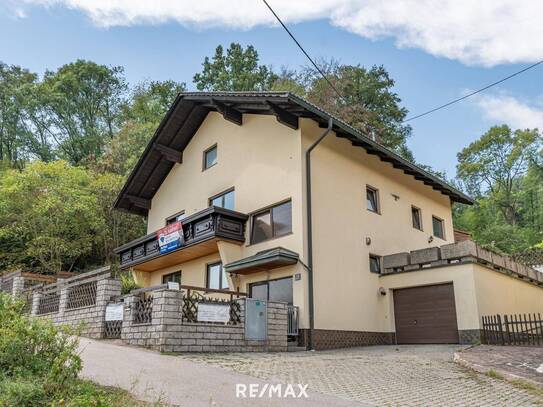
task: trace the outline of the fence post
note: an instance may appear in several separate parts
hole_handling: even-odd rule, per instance
[[[504,345],[505,345],[503,329],[502,326],[501,315],[498,314],[497,317],[498,325],[499,329],[499,333],[501,340],[501,344]]]
[[[37,316],[40,302],[41,299],[43,294],[42,293],[38,291],[34,291],[32,299],[31,317],[32,316]]]
[[[506,315],[504,315],[504,321],[507,337],[507,342],[509,346],[511,344],[511,340],[509,328],[508,316]]]
[[[178,290],[171,290],[166,289],[153,292],[152,323],[155,329],[154,343],[157,350],[165,352],[172,351],[176,345],[180,345],[181,341],[178,337],[178,333],[182,328],[182,292]]]
[[[112,297],[120,295],[121,291],[121,285],[120,280],[116,280],[108,277],[109,278],[103,278],[97,281],[96,286],[96,301],[97,319],[98,321],[95,327],[95,333],[99,338],[103,338],[105,333],[105,311],[108,303]]]
[[[59,306],[58,313],[57,313],[59,321],[63,320],[64,314],[66,309],[68,298],[68,296],[69,288],[63,284],[65,279],[57,279],[57,288],[60,292]]]
[[[12,296],[17,298],[24,288],[24,278],[19,274],[13,277],[12,290]]]

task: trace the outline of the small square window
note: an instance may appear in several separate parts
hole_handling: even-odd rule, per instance
[[[366,188],[367,204],[367,209],[372,212],[379,213],[379,205],[378,194],[378,190],[372,187],[367,186]]]
[[[204,153],[203,166],[203,170],[205,170],[217,164],[217,146],[215,145],[207,149]]]
[[[370,255],[369,258],[369,260],[370,272],[380,274],[381,272],[381,258],[378,256],[374,255]]]
[[[169,282],[175,282],[180,284],[181,282],[181,271],[179,271],[172,273],[163,275],[162,278],[162,284],[166,284]]]
[[[434,216],[432,217],[433,231],[433,235],[438,238],[445,239],[444,231],[444,227],[443,220]]]
[[[422,231],[422,222],[421,211],[419,208],[412,206],[411,208],[412,220],[412,224],[413,228],[417,229]]]

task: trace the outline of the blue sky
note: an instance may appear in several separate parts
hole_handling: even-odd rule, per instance
[[[192,77],[200,68],[204,56],[213,54],[216,45],[237,42],[254,45],[259,52],[262,63],[280,67],[296,68],[308,62],[282,30],[266,21],[261,22],[253,15],[239,21],[219,21],[196,23],[185,16],[174,18],[141,15],[132,20],[132,16],[118,17],[120,10],[115,10],[113,22],[106,11],[74,6],[67,7],[59,0],[55,6],[45,7],[40,4],[27,4],[22,8],[11,0],[0,0],[0,62],[20,65],[40,74],[46,69],[55,69],[78,58],[89,59],[103,64],[124,66],[127,78],[132,85],[145,79],[184,81],[192,89]],[[366,65],[383,64],[396,81],[396,91],[412,116],[507,75],[538,59],[539,49],[519,50],[516,56],[502,50],[510,45],[497,43],[474,45],[473,39],[462,37],[463,33],[449,31],[455,42],[449,42],[447,37],[437,42],[412,37],[406,44],[404,38],[414,36],[407,26],[399,34],[396,26],[389,33],[367,34],[367,22],[349,22],[341,16],[332,20],[325,14],[305,19],[293,18],[289,26],[314,58],[336,58],[342,63]],[[413,134],[408,143],[418,160],[439,170],[445,170],[450,178],[455,175],[456,153],[494,124],[508,123],[515,127],[533,127],[543,125],[542,81],[543,67],[539,67],[494,88],[480,97],[474,98],[412,122]],[[465,40],[467,45],[458,51],[454,45]],[[289,10],[284,12],[288,22]],[[250,27],[243,27],[248,20]],[[279,4],[275,11],[281,12]]]

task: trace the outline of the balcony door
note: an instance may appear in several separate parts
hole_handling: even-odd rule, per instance
[[[285,302],[291,305],[293,304],[293,296],[292,277],[258,282],[250,284],[250,297],[252,298],[272,301]]]

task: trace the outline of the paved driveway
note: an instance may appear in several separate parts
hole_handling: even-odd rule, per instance
[[[203,362],[263,379],[295,383],[307,383],[311,389],[322,393],[381,406],[534,406],[543,405],[543,401],[538,395],[526,390],[518,388],[507,382],[481,375],[458,365],[453,362],[453,354],[462,347],[446,345],[442,346],[379,346],[330,351],[274,354],[207,354],[182,356],[191,360]]]

